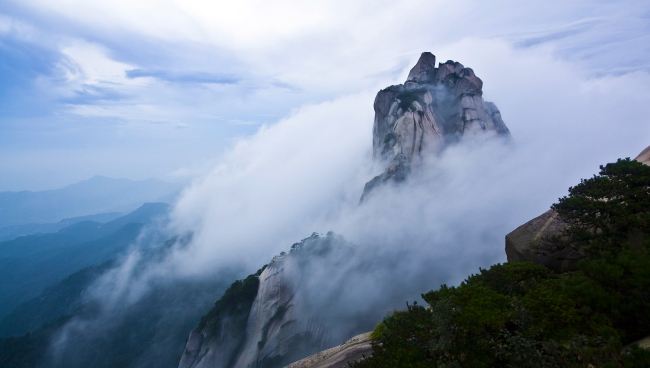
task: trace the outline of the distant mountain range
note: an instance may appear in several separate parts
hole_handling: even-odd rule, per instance
[[[130,213],[105,223],[90,221],[76,222],[53,233],[24,236],[8,241],[0,242],[0,277],[3,281],[0,285],[0,319],[21,303],[39,294],[46,287],[58,282],[70,274],[85,267],[98,264],[113,258],[135,241],[144,226],[158,218],[164,217],[168,213],[169,207],[166,203],[147,203]]]
[[[11,240],[22,236],[38,234],[54,233],[64,228],[80,222],[89,221],[104,223],[120,217],[123,214],[119,212],[108,212],[103,213],[67,218],[54,223],[32,223],[8,226],[0,228],[0,241]]]
[[[103,224],[92,222],[76,223],[53,234],[25,236],[8,242],[0,242],[0,256],[10,251],[28,257],[19,259],[19,269],[9,270],[9,274],[0,266],[0,280],[12,280],[0,283],[0,307],[12,310],[0,318],[0,367],[106,367],[175,367],[183,350],[187,334],[236,274],[224,271],[209,279],[191,277],[181,280],[161,280],[151,283],[135,303],[117,303],[110,308],[91,296],[93,290],[97,292],[97,282],[103,275],[119,266],[121,257],[132,245],[142,256],[133,268],[145,270],[149,263],[157,261],[174,247],[187,241],[181,237],[135,241],[165,227],[156,221],[167,214],[169,207],[161,203],[149,203],[129,214]],[[24,301],[17,306],[15,298],[6,295],[11,291]],[[64,335],[67,343],[59,345],[57,340]],[[51,269],[57,274],[54,278]]]
[[[133,210],[143,203],[148,202],[171,202],[180,189],[179,185],[152,179],[139,181],[97,176],[62,188],[43,191],[32,191],[0,192],[0,239],[7,239],[13,236],[22,235],[38,232],[46,232],[59,230],[70,222],[78,222],[75,217],[92,215],[97,216],[103,220],[108,220],[115,217],[117,213],[125,213]],[[62,219],[72,219],[59,224]]]
[[[102,316],[104,310],[88,296],[88,291],[103,274],[119,264],[119,260],[133,248],[143,253],[142,262],[146,263],[161,257],[176,241],[175,236],[167,241],[148,239],[157,236],[168,218],[170,206],[162,201],[172,202],[180,190],[180,186],[155,180],[133,181],[98,176],[63,188],[45,191],[0,192],[0,310],[0,367],[20,367],[51,366],[52,361],[47,360],[52,341],[67,325],[84,318],[95,319],[108,318],[112,321],[110,334],[97,325],[69,338],[77,340],[71,344],[89,353],[61,351],[64,366],[82,366],[89,362],[96,366],[141,366],[142,361],[150,362],[152,366],[171,366],[177,363],[187,333],[223,289],[232,276],[205,281],[191,280],[174,285],[151,285],[152,290],[136,304],[117,308],[108,316]],[[111,351],[112,358],[101,355],[102,363],[97,362],[99,351]],[[134,348],[134,340],[149,345],[149,349]]]

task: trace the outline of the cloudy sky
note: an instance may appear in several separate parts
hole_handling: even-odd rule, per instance
[[[0,2],[0,190],[43,189],[66,184],[98,174],[136,179],[154,177],[170,180],[188,178],[208,167],[240,138],[250,136],[263,126],[270,126],[307,106],[374,91],[389,84],[400,82],[421,52],[430,49],[442,59],[457,59],[474,68],[486,83],[486,96],[498,103],[516,138],[519,125],[508,121],[507,105],[515,113],[518,105],[512,96],[534,96],[535,85],[512,85],[520,90],[508,89],[508,59],[491,53],[527,52],[559,63],[589,80],[600,81],[615,78],[647,79],[650,68],[650,4],[646,1],[575,1],[552,4],[547,1],[475,1],[467,0],[445,1],[226,1],[162,0],[158,1],[6,0]],[[612,103],[611,114],[624,118],[628,109],[625,105]],[[631,143],[630,151],[640,150],[641,139]],[[650,138],[647,130],[635,133],[640,138]],[[535,103],[524,106],[534,115]],[[357,108],[371,110],[370,103]]]

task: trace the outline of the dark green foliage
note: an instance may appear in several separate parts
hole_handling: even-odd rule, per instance
[[[603,288],[608,293],[607,304],[601,307],[611,309],[610,317],[615,327],[621,332],[624,343],[640,339],[650,334],[650,251],[646,249],[626,249],[611,257],[585,261],[581,266],[581,270],[584,275]]]
[[[395,313],[383,321],[374,332],[375,341],[373,357],[359,364],[360,367],[583,367],[587,364],[620,366],[622,341],[609,314],[614,302],[608,290],[580,272],[557,275],[540,266],[527,263],[511,263],[495,266],[470,277],[457,287],[444,287],[423,295],[429,307],[411,306],[405,311]]]
[[[262,268],[255,275],[250,275],[244,279],[235,281],[225,292],[223,296],[218,300],[208,314],[202,318],[198,328],[208,327],[213,330],[212,333],[219,334],[220,324],[222,317],[226,315],[241,314],[247,317],[258,290],[259,284],[259,276],[264,268]]]
[[[575,272],[557,274],[539,265],[528,263],[511,263],[493,266],[472,276],[456,287],[445,287],[422,295],[428,306],[409,305],[407,310],[396,312],[379,324],[373,334],[373,356],[354,366],[363,367],[650,367],[650,352],[628,345],[650,334],[650,168],[628,159],[601,167],[600,175],[581,182],[553,207],[569,225],[561,245],[574,247],[587,256]]]
[[[244,279],[235,281],[225,292],[221,298],[217,301],[207,315],[202,318],[199,324],[198,329],[203,331],[214,338],[218,343],[230,343],[229,347],[221,353],[225,356],[226,366],[233,366],[246,340],[246,327],[251,308],[256,297],[260,283],[259,278],[266,266],[264,266],[254,274],[248,276]]]
[[[623,353],[623,368],[645,368],[650,367],[650,351],[642,349],[636,346],[632,346]]]
[[[650,167],[628,158],[600,167],[600,174],[589,179],[583,179],[581,183],[569,189],[569,195],[559,199],[558,203],[552,206],[569,225],[567,232],[567,240],[570,245],[584,250],[593,255],[615,252],[627,246],[639,247],[648,246],[650,230]]]

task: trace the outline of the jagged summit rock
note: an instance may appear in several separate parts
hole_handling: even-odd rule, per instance
[[[465,135],[488,133],[509,137],[509,132],[496,105],[483,100],[482,91],[483,81],[477,77],[472,69],[464,67],[461,63],[450,60],[436,65],[436,58],[431,52],[423,52],[416,64],[411,70],[404,84],[390,86],[378,92],[374,102],[375,117],[373,131],[373,158],[385,163],[385,171],[366,184],[364,191],[364,197],[376,186],[387,181],[402,181],[407,177],[414,163],[424,156],[438,154],[447,144],[456,142]]]
[[[424,83],[428,83],[432,82],[435,74],[436,58],[432,53],[428,52],[424,52],[416,64],[411,70],[407,78],[407,82]]]

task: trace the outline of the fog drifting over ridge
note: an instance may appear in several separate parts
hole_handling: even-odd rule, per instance
[[[442,60],[455,59],[472,68],[484,82],[485,99],[496,103],[513,137],[509,143],[487,137],[468,139],[446,149],[441,156],[424,161],[423,167],[404,184],[380,188],[360,206],[358,201],[365,183],[382,169],[371,161],[372,103],[376,89],[297,109],[289,116],[243,140],[216,165],[185,190],[172,214],[172,225],[165,231],[171,234],[194,234],[189,244],[177,247],[163,259],[143,263],[137,272],[132,272],[135,254],[106,276],[119,278],[121,289],[103,290],[98,282],[99,291],[91,294],[116,305],[133,303],[156,282],[213,277],[217,270],[238,266],[250,274],[290,245],[314,232],[334,231],[363,252],[396,261],[394,267],[363,274],[348,268],[342,281],[337,271],[324,269],[313,273],[322,287],[358,288],[364,292],[340,294],[341,308],[362,308],[416,279],[420,284],[412,297],[442,283],[457,283],[480,267],[504,260],[504,234],[543,211],[581,177],[596,173],[599,164],[634,155],[650,143],[650,97],[647,93],[650,77],[646,72],[598,77],[584,73],[574,64],[558,59],[546,48],[517,49],[502,40],[468,39],[432,51]],[[404,82],[402,77],[378,87]],[[86,329],[101,325],[85,324]],[[343,312],[353,315],[358,309]]]
[[[492,257],[491,262],[502,258],[503,240],[505,233],[546,208],[580,178],[596,173],[599,164],[627,156],[633,156],[650,142],[650,126],[645,118],[650,115],[650,98],[645,92],[650,76],[644,72],[597,78],[588,75],[570,63],[554,58],[548,49],[514,49],[503,41],[468,39],[434,52],[443,60],[453,58],[474,69],[484,81],[485,99],[496,103],[513,135],[511,146],[488,142],[469,142],[450,148],[438,159],[433,159],[419,183],[377,193],[374,200],[364,206],[357,206],[363,184],[379,170],[370,163],[373,91],[302,108],[277,124],[260,130],[253,138],[244,140],[218,166],[187,189],[177,205],[173,216],[177,229],[194,233],[193,245],[177,254],[181,271],[186,264],[194,272],[221,262],[242,261],[251,269],[313,231],[324,232],[332,230],[363,244],[365,236],[374,237],[386,230],[381,237],[398,239],[403,233],[434,232],[446,237],[459,225],[480,233],[482,226],[493,228],[499,226],[499,237],[490,245],[500,257]],[[463,218],[470,215],[478,217],[463,224]]]

